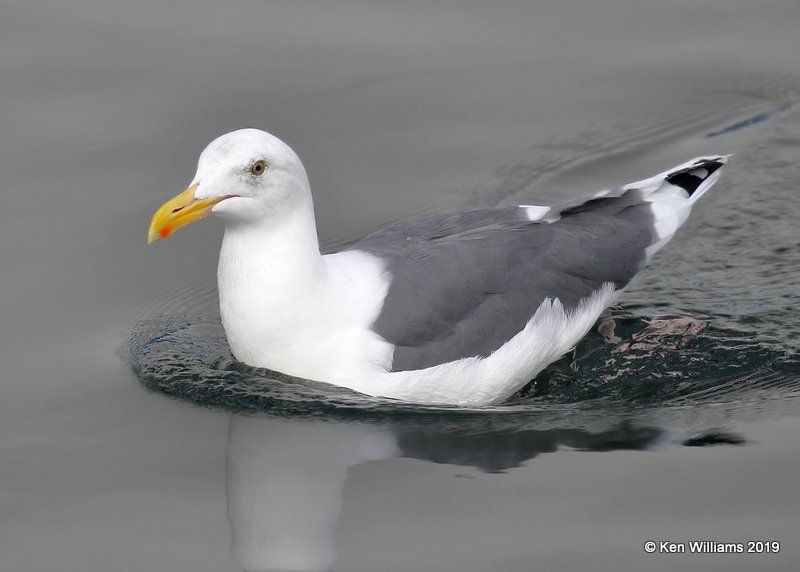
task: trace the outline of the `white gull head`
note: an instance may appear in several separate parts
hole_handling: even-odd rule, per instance
[[[226,222],[235,223],[253,222],[280,216],[302,204],[310,201],[310,187],[305,170],[299,158],[291,148],[275,136],[257,129],[241,129],[221,136],[210,143],[199,157],[197,170],[191,186],[196,185],[195,198],[200,200],[225,198],[212,207],[210,212],[223,218]]]

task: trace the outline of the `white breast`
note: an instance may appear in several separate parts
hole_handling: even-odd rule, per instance
[[[305,248],[292,249],[291,245],[300,245],[302,239],[294,229],[257,237],[240,229],[228,229],[223,242],[218,271],[221,316],[230,346],[237,359],[254,366],[268,368],[294,376],[337,383],[354,377],[386,371],[390,367],[393,347],[370,329],[379,312],[388,287],[388,280],[380,260],[366,253],[351,251],[320,257],[309,257]],[[269,243],[280,241],[280,249]]]

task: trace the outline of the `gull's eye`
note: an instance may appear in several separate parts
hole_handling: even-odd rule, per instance
[[[250,168],[250,172],[255,176],[261,176],[265,171],[267,166],[265,160],[259,160],[254,162]]]

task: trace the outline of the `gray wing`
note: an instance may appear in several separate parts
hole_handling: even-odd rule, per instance
[[[393,368],[394,372],[424,368],[470,356],[488,356],[523,329],[545,298],[558,298],[567,310],[609,282],[622,289],[643,267],[647,260],[646,248],[658,240],[652,207],[640,189],[627,186],[597,196],[552,207],[550,213],[540,220],[529,221],[525,207],[513,207],[478,210],[454,214],[431,215],[396,224],[370,236],[348,248],[378,255],[385,263],[392,279],[380,314],[371,328],[395,346]],[[695,181],[678,180],[684,175],[674,172],[665,180],[683,188],[691,195]]]
[[[397,225],[365,239],[351,248],[370,252],[384,259],[391,276],[391,283],[381,312],[372,327],[380,335],[395,346],[393,371],[419,369],[471,356],[487,356],[521,331],[545,298],[557,298],[569,309],[609,281],[622,289],[645,264],[645,248],[652,243],[652,226],[646,219],[652,216],[648,207],[633,207],[612,217],[587,210],[568,213],[555,225],[526,220],[524,208],[511,207],[426,217]]]

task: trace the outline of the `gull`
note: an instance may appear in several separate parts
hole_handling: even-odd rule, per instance
[[[232,353],[240,362],[297,377],[342,386],[368,395],[428,405],[484,406],[501,403],[533,379],[541,370],[573,348],[659,249],[665,245],[685,221],[697,200],[716,182],[728,157],[717,155],[696,158],[647,179],[550,206],[523,205],[427,215],[396,223],[336,252],[323,255],[320,251],[310,184],[301,160],[287,144],[267,132],[244,128],[218,137],[201,153],[194,179],[186,190],[163,205],[153,216],[148,233],[149,242],[168,237],[181,227],[211,215],[224,221],[225,231],[217,267],[221,318]]]

